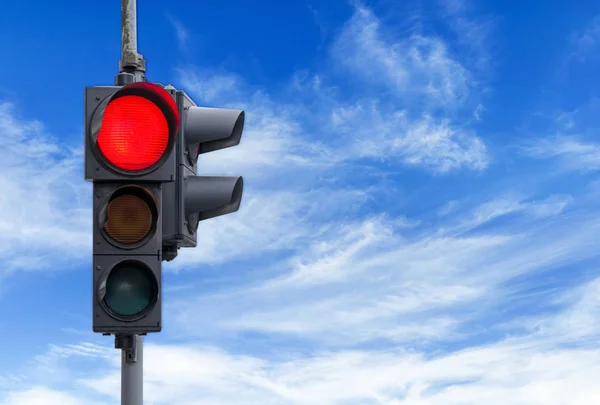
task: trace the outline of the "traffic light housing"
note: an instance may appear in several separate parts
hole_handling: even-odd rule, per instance
[[[162,261],[174,260],[180,247],[197,247],[197,229],[200,221],[237,211],[242,200],[243,177],[197,176],[199,155],[239,144],[244,126],[244,111],[236,110],[198,107],[186,93],[172,87],[144,82],[137,82],[120,86],[101,86],[85,88],[85,179],[93,183],[93,331],[106,334],[128,335],[158,332],[162,329]]]
[[[197,176],[197,168],[200,155],[217,150],[238,145],[243,131],[245,115],[243,110],[198,107],[184,91],[176,91],[176,99],[181,122],[175,148],[177,168],[176,182],[165,184],[164,192],[165,200],[163,207],[164,220],[163,224],[164,248],[172,254],[167,260],[173,259],[177,254],[177,249],[181,247],[197,247],[197,230],[200,221],[237,211],[240,205],[243,191],[243,178],[239,176],[228,177],[220,176]]]
[[[176,157],[174,151],[180,124],[180,119],[173,93],[159,85],[144,82],[118,86],[87,87],[85,94],[85,178],[93,183],[93,331],[111,334],[137,334],[161,331],[162,326],[162,223],[162,190],[164,182],[173,182],[176,174]]]

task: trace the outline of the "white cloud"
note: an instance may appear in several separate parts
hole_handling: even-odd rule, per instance
[[[502,303],[510,292],[505,286],[520,277],[538,275],[564,265],[597,256],[593,237],[600,229],[600,223],[575,205],[567,216],[561,214],[571,199],[567,197],[552,197],[540,201],[505,199],[494,200],[453,216],[440,218],[440,224],[432,228],[416,226],[407,233],[394,218],[378,217],[336,225],[321,226],[307,248],[300,248],[295,256],[278,265],[278,271],[256,284],[209,293],[201,297],[183,296],[173,304],[174,326],[184,333],[205,337],[234,333],[254,332],[268,336],[285,336],[304,339],[329,347],[349,347],[382,339],[390,341],[433,341],[453,339],[464,333],[458,330]],[[511,214],[514,219],[495,224],[493,220]],[[199,313],[203,314],[201,322],[193,322]]]
[[[580,31],[573,33],[571,37],[571,44],[572,50],[568,59],[574,59],[580,62],[584,62],[587,60],[594,58],[595,51],[600,43],[600,16],[596,16],[586,28]]]
[[[172,25],[175,31],[177,39],[178,45],[182,51],[186,51],[187,46],[189,37],[189,32],[185,26],[177,19],[172,16],[173,15],[168,15],[167,17],[169,21]]]
[[[454,123],[460,111],[481,111],[482,107],[477,95],[479,86],[473,74],[450,52],[448,44],[439,37],[413,34],[407,37],[396,35],[392,27],[385,27],[371,10],[357,3],[353,16],[345,25],[332,47],[331,52],[339,70],[348,70],[366,84],[355,94],[359,101],[352,104],[327,97],[330,126],[326,129],[339,135],[335,138],[341,143],[348,139],[354,139],[349,147],[341,148],[341,152],[347,159],[368,157],[423,168],[437,172],[446,172],[463,168],[475,170],[487,169],[490,158],[484,143],[468,125],[469,118],[461,120],[461,124]],[[473,29],[466,27],[467,20],[463,18],[460,29],[464,33]],[[478,36],[479,40],[483,42],[483,36]]]
[[[546,322],[539,322],[539,328],[549,335],[553,335],[567,342],[576,342],[582,345],[585,340],[594,347],[596,347],[595,343],[600,336],[600,327],[597,320],[600,315],[600,279],[596,279],[584,285],[568,291],[562,295],[560,302],[568,308],[561,313]]]
[[[483,402],[495,405],[561,405],[565,404],[592,405],[600,401],[600,393],[596,381],[600,371],[600,350],[590,347],[566,347],[572,337],[563,333],[573,329],[574,324],[560,321],[574,315],[589,298],[574,299],[559,313],[541,319],[557,326],[549,331],[538,330],[516,337],[507,337],[493,343],[476,345],[443,353],[424,353],[410,349],[349,350],[278,353],[262,356],[238,355],[211,347],[187,344],[175,346],[146,343],[144,350],[145,400],[152,405],[211,403],[216,404],[299,404],[332,405],[341,404],[477,405]],[[110,362],[104,364],[96,358],[89,358],[86,364],[95,365],[94,377],[73,379],[63,375],[66,386],[60,391],[50,387],[37,386],[26,390],[9,392],[4,395],[2,405],[59,403],[76,404],[119,401],[119,363],[101,355]],[[597,279],[582,288],[597,291]],[[62,367],[66,367],[71,358],[64,356]],[[86,390],[85,403],[82,399],[81,390]]]
[[[409,119],[404,112],[400,112],[392,114],[383,114],[375,107],[361,116],[348,117],[345,121],[343,129],[344,133],[354,132],[355,140],[348,152],[351,156],[362,157],[385,158],[389,161],[396,159],[409,166],[422,167],[442,173],[461,168],[480,170],[486,169],[489,163],[489,157],[485,146],[482,141],[469,130],[452,125],[447,119],[438,120],[429,115],[425,115],[418,119]]]
[[[240,87],[242,79],[237,75],[232,73],[224,72],[217,74],[212,74],[208,72],[198,71],[192,71],[190,67],[186,69],[178,69],[177,73],[183,87],[191,91],[204,102],[211,103],[221,100],[228,97],[239,95]]]
[[[144,349],[145,391],[145,397],[148,402],[154,404],[189,404],[196,403],[199,399],[213,403],[228,403],[226,401],[236,401],[236,397],[240,396],[246,400],[253,391],[260,391],[260,382],[268,379],[253,376],[256,370],[260,368],[264,362],[259,359],[245,356],[233,356],[211,348],[200,348],[192,346],[171,346],[147,345]],[[89,379],[82,381],[86,386],[118,401],[120,394],[120,382],[117,373],[112,373],[100,378]],[[209,401],[212,398],[218,402]],[[254,396],[257,401],[259,396]]]
[[[462,104],[468,96],[471,83],[470,73],[457,61],[452,58],[444,41],[439,38],[417,35],[413,35],[407,38],[395,38],[381,23],[371,10],[357,3],[353,17],[345,24],[331,51],[336,62],[344,69],[348,69],[371,85],[392,86],[399,93],[404,94],[406,98],[413,100],[417,97],[424,97],[429,102],[448,108],[453,108]]]
[[[0,186],[5,192],[0,195],[0,259],[2,263],[0,274],[22,269],[58,267],[62,264],[68,264],[68,260],[61,261],[58,252],[67,253],[69,257],[80,257],[91,248],[91,208],[88,207],[91,199],[91,185],[83,181],[82,151],[69,149],[47,135],[41,123],[31,120],[19,119],[13,105],[4,102],[0,107]],[[54,256],[52,262],[48,262],[48,255]]]
[[[343,70],[348,69],[366,81],[366,87],[334,85],[339,77],[334,71],[315,72],[301,71],[293,75],[289,95],[276,98],[254,89],[237,75],[225,72],[211,72],[189,68],[177,71],[183,87],[199,98],[198,102],[225,107],[246,109],[246,129],[239,147],[205,156],[206,167],[243,169],[253,173],[277,170],[287,172],[291,168],[306,172],[311,169],[321,170],[364,159],[383,160],[390,163],[406,165],[442,173],[460,169],[482,170],[487,168],[490,158],[484,143],[463,119],[459,125],[453,121],[457,117],[439,111],[439,107],[454,110],[465,107],[471,117],[474,111],[481,112],[481,104],[469,105],[470,89],[476,87],[470,73],[451,55],[445,42],[441,38],[415,35],[407,38],[396,38],[385,30],[378,18],[367,8],[356,4],[354,14],[331,46],[331,54]],[[371,93],[379,85],[386,88],[385,92]]]
[[[486,111],[486,110],[480,103],[475,109],[473,112],[473,116],[477,121],[481,121],[482,119],[481,117],[482,113]]]
[[[198,235],[198,246],[194,249],[182,249],[175,263],[176,268],[185,267],[195,264],[227,261],[248,255],[257,255],[262,254],[269,250],[275,250],[291,246],[294,241],[303,236],[306,232],[297,211],[307,208],[308,201],[299,199],[293,193],[274,192],[269,194],[253,195],[249,193],[243,199],[243,206],[237,213],[200,223]]]
[[[268,95],[260,91],[251,92],[240,78],[234,74],[224,73],[213,74],[191,69],[177,71],[184,89],[192,95],[200,97],[197,103],[202,105],[202,100],[210,102],[212,106],[245,110],[244,132],[239,146],[218,151],[201,156],[199,171],[210,168],[212,174],[243,174],[248,177],[271,180],[276,177],[286,176],[293,171],[305,171],[317,168],[326,168],[336,161],[335,157],[322,141],[311,139],[305,134],[302,120],[299,120],[298,111],[302,106],[292,104],[278,103]]]
[[[552,195],[542,200],[527,200],[526,195],[512,190],[502,195],[501,193],[492,200],[483,203],[475,207],[454,201],[443,206],[439,215],[443,216],[453,213],[457,219],[441,230],[441,234],[452,236],[459,235],[495,220],[513,214],[522,214],[519,218],[519,226],[525,229],[529,222],[559,215],[573,202],[573,197],[566,195]],[[513,225],[510,221],[506,221],[504,225],[510,229]],[[502,225],[497,225],[498,229],[502,229]]]
[[[600,145],[593,143],[586,143],[581,141],[574,136],[557,136],[552,138],[541,139],[537,143],[525,148],[525,152],[533,157],[541,159],[555,158],[559,159],[561,166],[569,170],[584,171],[595,171],[600,170]]]
[[[480,73],[487,74],[491,68],[490,62],[495,38],[491,35],[494,27],[494,20],[489,16],[484,17],[480,15],[475,16],[474,8],[481,5],[475,2],[460,0],[439,0],[438,3],[445,12],[445,19],[449,27],[457,35],[457,44],[465,51],[462,56],[470,67]]]
[[[8,392],[2,399],[0,396],[0,405],[54,405],[58,404],[65,405],[80,405],[84,404],[95,405],[105,404],[106,403],[91,400],[86,396],[82,395],[76,396],[68,392],[51,389],[41,386],[36,386],[23,391]]]
[[[37,355],[32,358],[24,358],[23,367],[19,370],[17,375],[0,376],[0,381],[10,381],[10,384],[0,384],[0,405],[53,405],[57,404],[74,405],[88,404],[94,405],[107,403],[91,396],[89,392],[85,392],[77,382],[82,377],[88,375],[96,375],[99,371],[106,370],[121,363],[115,360],[120,357],[117,350],[85,342],[76,344],[58,345],[49,345],[47,352]],[[76,362],[96,365],[85,370],[75,371],[73,366]],[[101,361],[108,363],[99,363]]]
[[[210,167],[212,171],[230,173],[243,171],[256,176],[287,174],[294,170],[306,174],[310,171],[334,169],[339,165],[366,158],[423,168],[442,173],[462,168],[480,170],[487,168],[490,159],[484,144],[472,130],[454,124],[447,119],[425,114],[416,117],[404,110],[396,110],[377,100],[366,100],[350,105],[331,98],[321,99],[303,107],[293,104],[277,103],[261,93],[256,93],[246,105],[231,103],[229,107],[247,109],[245,130],[240,146],[202,156],[201,166]],[[188,87],[189,91],[196,92],[195,87]]]
[[[322,218],[339,216],[343,212],[347,213],[360,206],[366,201],[367,197],[361,189],[351,190],[323,188],[304,192],[276,191],[245,192],[242,207],[237,213],[201,222],[198,233],[198,246],[193,249],[182,249],[173,265],[175,269],[188,268],[205,263],[220,263],[242,258],[255,257],[283,249],[294,249],[305,244],[308,239],[318,236],[319,230],[313,226]]]

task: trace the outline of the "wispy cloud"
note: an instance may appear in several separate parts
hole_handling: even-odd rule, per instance
[[[228,86],[217,85],[213,93],[198,83],[211,83],[210,73],[183,70],[180,77],[192,93],[217,102],[220,97],[233,97],[257,112],[253,121],[248,121],[248,138],[254,137],[257,150],[240,145],[235,170],[241,170],[244,161],[254,162],[264,181],[254,185],[266,198],[252,207],[266,207],[261,213],[248,210],[248,218],[265,218],[245,227],[259,229],[254,240],[244,231],[225,257],[238,257],[235,252],[264,252],[270,249],[288,249],[294,255],[278,262],[260,264],[269,268],[254,285],[221,290],[199,298],[182,293],[182,300],[171,307],[183,331],[208,339],[223,332],[305,340],[329,347],[352,347],[377,341],[423,343],[467,338],[465,327],[481,320],[479,311],[470,311],[469,307],[491,308],[513,291],[508,287],[515,279],[550,270],[565,263],[591,257],[595,254],[588,240],[596,226],[583,211],[568,220],[561,215],[574,202],[570,195],[552,195],[538,200],[514,192],[492,196],[487,202],[446,205],[438,222],[419,225],[419,218],[408,218],[417,225],[405,232],[403,219],[390,215],[374,215],[358,218],[311,216],[305,214],[309,204],[328,207],[326,200],[315,199],[306,189],[314,186],[315,172],[335,177],[344,169],[364,160],[400,164],[443,174],[461,168],[484,170],[491,160],[484,143],[467,124],[455,124],[456,116],[439,111],[455,94],[463,94],[465,99],[454,102],[453,109],[467,108],[471,90],[478,91],[471,72],[454,58],[444,41],[436,37],[413,36],[397,39],[385,29],[371,10],[359,4],[332,46],[331,53],[339,69],[359,77],[370,90],[380,85],[370,80],[384,80],[392,90],[382,98],[358,91],[354,97],[341,97],[345,90],[333,71],[295,74],[290,91],[297,99],[291,103],[288,93],[281,100],[252,88],[237,76]],[[361,201],[360,195],[345,194],[350,200],[335,195],[335,181],[322,190],[339,205]],[[321,165],[293,164],[292,156],[306,156],[315,139],[319,139],[318,153],[309,156]],[[205,247],[217,246],[230,231],[222,235],[207,222]],[[291,192],[277,208],[269,204],[283,194],[271,194],[267,183],[280,185]],[[214,256],[205,250],[197,255],[189,253],[186,263]],[[270,152],[260,161],[254,159],[261,144]],[[196,313],[204,313],[202,324],[194,322]],[[569,227],[582,230],[577,234],[563,232]],[[409,99],[425,101],[402,107]],[[289,183],[277,183],[282,172]],[[308,180],[304,183],[292,180],[295,176]],[[209,75],[208,80],[200,80],[198,74]],[[408,86],[414,86],[420,90],[412,94]],[[214,81],[222,84],[218,72]],[[472,114],[471,105],[464,113]],[[272,126],[258,124],[271,121]]]
[[[463,338],[465,327],[485,314],[473,309],[499,305],[505,298],[505,287],[514,279],[555,269],[559,266],[596,256],[592,239],[600,224],[584,211],[571,211],[568,217],[563,217],[562,212],[570,201],[570,197],[554,197],[538,201],[516,200],[494,200],[444,220],[435,228],[411,228],[411,233],[403,232],[402,222],[392,218],[380,217],[322,228],[321,234],[313,238],[310,244],[285,263],[279,263],[279,272],[252,286],[220,291],[200,297],[185,296],[173,306],[178,324],[185,332],[204,337],[234,332],[251,332],[269,336],[276,335],[307,339],[329,347],[348,347],[378,340],[423,342]],[[513,215],[513,220],[494,223],[498,217]],[[204,314],[202,324],[192,322],[198,312]]]
[[[187,51],[187,47],[189,38],[189,32],[187,28],[176,18],[168,13],[167,17],[169,21],[173,27],[176,33],[177,43],[179,47],[183,52]]]
[[[373,86],[387,87],[391,84],[396,91],[404,94],[408,100],[423,97],[425,101],[449,108],[459,105],[468,97],[471,84],[470,73],[457,61],[452,58],[444,41],[438,38],[419,35],[413,35],[407,38],[395,38],[391,32],[384,32],[380,22],[371,10],[357,3],[355,12],[351,19],[347,22],[332,48],[332,54],[338,64],[344,69],[351,69],[351,72]]]
[[[48,405],[52,404],[73,405],[89,404],[92,405],[100,405],[105,402],[90,400],[86,394],[74,395],[67,391],[56,390],[47,388],[42,386],[36,386],[22,391],[11,391],[6,393],[4,397],[0,399],[0,404],[5,405]]]
[[[489,16],[478,15],[474,9],[480,5],[475,2],[460,0],[441,0],[436,3],[438,3],[447,22],[449,27],[457,36],[457,43],[464,52],[465,64],[469,66],[479,74],[489,74],[492,67],[490,62],[490,58],[493,53],[495,46],[493,33],[495,28],[495,22],[493,18]]]
[[[342,139],[353,138],[354,142],[346,152],[353,157],[378,158],[439,172],[446,172],[462,169],[482,170],[488,167],[490,157],[486,146],[474,130],[467,125],[474,111],[481,111],[479,99],[480,87],[474,71],[469,70],[451,50],[443,38],[432,35],[416,34],[401,36],[382,24],[372,10],[356,3],[354,15],[346,24],[332,46],[331,52],[338,71],[349,72],[365,86],[353,85],[360,90],[359,101],[351,104],[330,98],[330,131],[343,133]],[[454,120],[467,110],[469,116],[458,125]]]
[[[574,136],[562,136],[560,135],[555,137],[542,139],[533,145],[525,148],[526,153],[533,157],[540,159],[546,159],[555,158],[559,160],[562,167],[570,170],[583,171],[595,171],[600,170],[600,145],[593,143],[589,143],[583,142]]]
[[[354,111],[343,108],[336,108],[332,114],[333,127],[342,133],[354,135],[355,141],[344,151],[349,157],[383,159],[390,162],[396,162],[417,168],[424,168],[434,172],[445,173],[461,169],[484,170],[489,166],[489,155],[485,144],[469,129],[452,124],[449,119],[437,119],[429,115],[424,115],[416,119],[409,117],[406,111],[389,112],[376,104],[365,107],[358,105],[354,107]]]
[[[578,61],[579,62],[584,62],[594,58],[595,51],[600,45],[600,15],[592,20],[590,24],[584,29],[578,32],[573,33],[571,37],[571,43],[572,49],[569,55],[569,59]]]
[[[91,187],[82,180],[82,150],[70,149],[51,137],[40,122],[19,117],[14,105],[3,102],[0,106],[0,186],[5,191],[0,197],[0,260],[2,264],[0,275],[17,270],[54,267],[61,266],[56,260],[47,261],[48,254],[58,259],[57,251],[80,257],[91,248],[91,211],[89,207]],[[67,265],[70,260],[63,260],[62,264]]]
[[[182,85],[186,89],[191,92],[203,102],[210,103],[217,102],[232,96],[239,96],[242,83],[242,79],[237,75],[232,73],[227,72],[213,73],[215,72],[196,70],[189,67],[185,69],[179,68],[177,72]],[[230,98],[229,103],[233,103]]]
[[[292,249],[318,234],[318,230],[311,226],[321,218],[339,215],[339,203],[346,207],[365,202],[365,195],[359,190],[348,191],[324,189],[305,193],[273,191],[247,194],[244,198],[244,209],[233,215],[201,223],[198,235],[198,248],[183,250],[174,265],[175,268],[191,268],[190,264],[219,263],[242,258],[255,257],[283,249]]]
[[[253,88],[236,74],[187,68],[178,70],[180,84],[202,102],[248,109],[247,132],[240,147],[218,156],[235,163],[243,161],[254,167],[277,161],[281,167],[312,164],[316,168],[364,159],[379,160],[443,173],[462,169],[483,170],[488,168],[490,157],[484,142],[468,124],[475,110],[481,112],[482,108],[476,98],[471,101],[471,91],[479,92],[474,76],[451,53],[446,43],[440,37],[417,35],[398,37],[384,28],[373,11],[355,2],[353,15],[333,41],[330,51],[335,68],[319,72],[295,72],[288,93],[282,97],[267,95],[264,90]],[[443,111],[455,111],[464,107],[469,118],[459,124],[454,121],[454,116]],[[344,85],[344,73],[352,74],[352,85]],[[372,93],[379,86],[386,91]]]
[[[411,405],[438,404],[450,405],[487,403],[501,405],[510,397],[510,404],[532,404],[561,405],[566,403],[593,404],[600,395],[595,379],[599,372],[600,352],[592,348],[563,346],[571,340],[564,332],[575,330],[585,337],[587,331],[561,319],[574,320],[573,316],[582,306],[589,307],[586,296],[568,303],[558,314],[543,317],[544,321],[556,326],[550,330],[535,330],[517,337],[507,337],[496,342],[445,353],[426,354],[402,349],[317,351],[307,354],[283,355],[277,354],[267,357],[238,355],[211,347],[195,345],[161,345],[147,344],[145,348],[145,398],[157,405],[173,403],[190,404],[200,401],[215,404],[247,404],[259,401],[264,404],[320,404],[376,403],[395,404],[400,402]],[[82,387],[87,387],[86,403],[100,403],[107,400],[118,400],[119,392],[118,362],[108,361],[95,372],[94,378],[64,379],[65,387],[61,392],[49,387],[36,387],[21,391],[11,391],[0,401],[1,405],[26,404],[48,404],[47,400],[58,400],[67,404],[78,404]],[[581,288],[590,290],[590,297],[595,297],[596,280]],[[97,357],[87,361],[98,365]],[[64,367],[72,359],[64,357]]]

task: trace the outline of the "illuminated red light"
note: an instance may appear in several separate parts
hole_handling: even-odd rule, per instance
[[[165,152],[169,143],[170,132],[168,123],[164,114],[156,104],[146,98],[135,95],[126,95],[115,99],[108,104],[104,113],[102,124],[97,140],[98,147],[109,163],[122,170],[137,171],[146,169],[157,163]]]

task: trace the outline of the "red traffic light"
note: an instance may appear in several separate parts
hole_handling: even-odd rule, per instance
[[[157,165],[165,154],[173,146],[179,126],[179,116],[176,104],[169,93],[159,86],[151,83],[133,83],[122,88],[112,96],[103,113],[101,126],[97,135],[96,144],[98,149],[109,165],[121,170],[131,172],[145,171]]]

